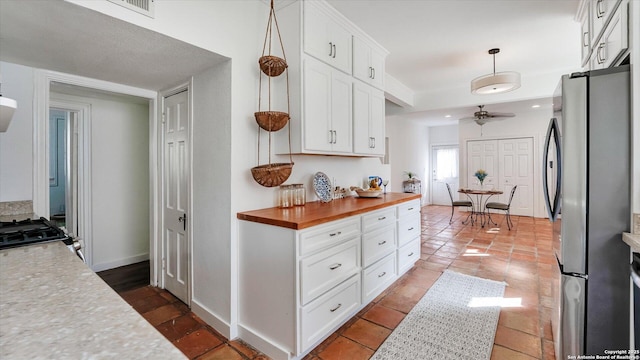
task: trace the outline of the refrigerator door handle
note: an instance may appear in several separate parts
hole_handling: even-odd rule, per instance
[[[560,198],[561,188],[562,168],[561,149],[558,123],[556,118],[551,118],[546,134],[543,158],[543,191],[545,199],[545,203],[549,218],[552,222],[556,220],[560,211]],[[549,191],[549,180],[548,176],[549,162],[549,152],[551,143],[555,144],[555,160],[556,172],[554,194],[552,194],[553,200],[550,196]],[[553,166],[553,159],[551,162],[551,166]]]

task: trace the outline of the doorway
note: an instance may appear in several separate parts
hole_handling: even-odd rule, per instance
[[[456,194],[459,186],[459,149],[458,145],[441,145],[432,147],[432,170],[431,203],[435,205],[450,205],[451,202],[446,185],[448,183],[451,188],[452,194]]]
[[[59,226],[65,227],[72,236],[81,238],[78,226],[78,136],[77,129],[82,110],[60,107],[49,108],[49,204],[50,214],[49,218]],[[85,242],[85,253],[87,247]]]

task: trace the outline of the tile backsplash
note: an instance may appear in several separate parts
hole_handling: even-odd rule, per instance
[[[633,218],[633,234],[640,234],[640,213],[634,213]]]
[[[20,201],[0,202],[0,215],[11,215],[28,214],[33,213],[33,204],[31,200],[26,200],[24,201]]]

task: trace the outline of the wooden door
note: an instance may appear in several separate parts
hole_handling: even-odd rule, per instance
[[[164,182],[164,244],[163,267],[164,287],[185,303],[189,305],[189,277],[190,259],[189,228],[190,214],[188,214],[189,194],[189,138],[188,134],[190,122],[188,104],[188,91],[183,92],[164,98]]]

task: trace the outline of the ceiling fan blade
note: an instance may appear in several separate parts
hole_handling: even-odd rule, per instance
[[[492,112],[487,114],[487,117],[492,118],[502,118],[513,117],[516,115],[512,113],[504,113]]]

